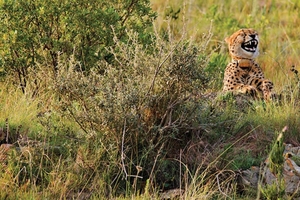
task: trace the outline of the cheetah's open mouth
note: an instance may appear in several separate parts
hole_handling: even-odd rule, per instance
[[[249,52],[255,52],[258,45],[258,41],[255,39],[249,41],[248,42],[242,43],[241,47],[245,50]]]

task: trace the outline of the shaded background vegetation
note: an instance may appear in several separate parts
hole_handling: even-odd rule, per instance
[[[239,195],[239,190],[231,186],[237,171],[259,164],[265,159],[275,132],[287,125],[289,129],[283,141],[299,145],[299,80],[290,70],[292,66],[298,67],[299,44],[298,39],[299,9],[299,1],[234,1],[226,2],[212,1],[162,1],[158,0],[124,1],[47,1],[21,2],[8,0],[1,2],[0,39],[1,86],[0,141],[2,145],[0,149],[0,197],[9,199],[24,198],[52,198],[56,199],[77,198],[146,198],[157,197],[158,192],[175,188],[186,189],[185,198],[225,198]],[[222,86],[223,72],[229,60],[224,38],[243,26],[257,29],[260,34],[260,55],[258,60],[268,78],[274,82],[276,92],[283,96],[280,104],[266,104],[262,102],[246,103],[237,103],[233,97],[216,97]],[[8,144],[15,145],[6,149]],[[215,184],[222,178],[221,184]]]

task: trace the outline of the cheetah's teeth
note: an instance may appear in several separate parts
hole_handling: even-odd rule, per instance
[[[254,52],[255,52],[258,45],[258,41],[254,39],[252,40],[251,40],[242,44],[242,48],[247,51]]]

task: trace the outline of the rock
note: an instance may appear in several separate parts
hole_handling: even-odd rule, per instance
[[[259,180],[259,176],[260,168],[255,166],[254,166],[249,169],[245,170],[241,172],[241,181],[244,186],[257,187],[257,186]]]
[[[285,144],[285,148],[283,156],[284,157],[283,172],[283,176],[285,187],[285,192],[288,196],[292,196],[295,198],[300,196],[300,147],[294,147],[290,144]],[[264,185],[269,185],[277,181],[276,175],[272,173],[268,166],[268,158],[261,168],[254,166],[249,169],[241,171],[240,175],[241,179],[240,183],[243,188],[251,187],[252,188],[257,188],[259,181],[259,177],[262,177],[261,183]]]
[[[183,195],[184,191],[183,189],[170,189],[172,190],[168,190],[160,194],[160,199],[164,200],[171,199],[180,198],[181,195]]]

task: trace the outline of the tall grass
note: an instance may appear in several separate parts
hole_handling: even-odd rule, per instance
[[[175,34],[180,34],[180,30],[184,25],[189,36],[198,39],[202,38],[202,34],[212,25],[213,38],[210,44],[213,48],[221,44],[220,53],[227,56],[227,47],[224,42],[224,38],[230,35],[237,30],[241,28],[253,28],[257,30],[260,36],[260,55],[258,58],[259,63],[263,69],[267,77],[274,82],[276,91],[281,92],[286,84],[289,82],[292,75],[290,71],[291,66],[294,65],[299,69],[299,61],[298,57],[300,49],[298,36],[299,30],[299,12],[300,6],[298,0],[286,1],[265,1],[261,0],[249,1],[244,0],[224,1],[222,2],[214,0],[203,1],[187,0],[178,0],[168,1],[152,0],[152,8],[158,12],[158,16],[155,23],[163,30],[167,27],[166,18],[172,18],[173,26],[176,27]]]
[[[40,63],[36,63],[36,70],[29,70],[27,79],[28,83],[25,95],[8,78],[0,85],[0,119],[1,131],[8,132],[4,122],[8,119],[10,136],[17,133],[12,129],[22,124],[18,139],[14,137],[14,146],[0,152],[0,198],[13,199],[133,199],[159,199],[170,189],[177,189],[179,198],[186,199],[240,199],[255,198],[256,193],[244,194],[237,184],[238,171],[261,163],[267,156],[277,132],[285,126],[290,128],[285,134],[285,142],[299,143],[299,81],[290,70],[293,64],[298,69],[298,27],[294,25],[299,23],[298,14],[300,7],[298,1],[218,1],[173,0],[169,1],[152,0],[152,8],[159,13],[147,45],[140,44],[137,33],[131,30],[125,31],[127,42],[113,37],[115,46],[105,48],[115,61],[109,63],[102,61],[93,64],[90,71],[85,71],[80,60],[73,55],[67,58],[57,56],[58,64],[56,74]],[[215,97],[222,86],[223,71],[229,59],[224,38],[243,26],[257,29],[261,39],[260,54],[258,61],[264,70],[267,78],[274,82],[276,92],[282,95],[280,101],[267,104],[263,102],[250,102],[244,99],[236,99],[230,96]],[[35,80],[39,80],[39,89],[36,88]]]
[[[1,87],[0,96],[0,110],[1,108],[0,120],[3,124],[1,125],[4,126],[4,122],[5,122],[7,118],[9,120],[9,124],[15,127],[21,125],[26,129],[35,130],[33,131],[38,131],[39,127],[36,122],[37,122],[36,116],[38,115],[39,100],[35,99],[28,98],[28,96],[24,95],[20,91],[20,90],[15,88],[10,85],[5,85]]]

